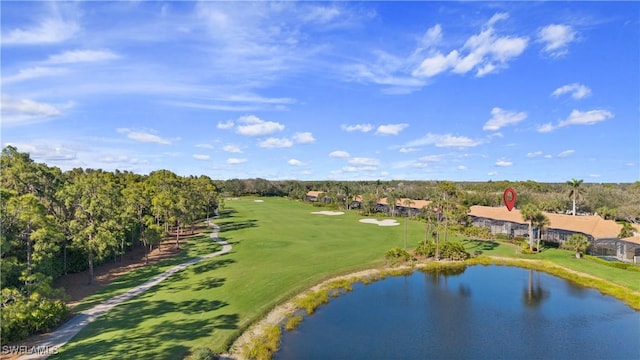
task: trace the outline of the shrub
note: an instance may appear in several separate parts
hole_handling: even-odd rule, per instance
[[[419,246],[415,249],[414,253],[415,255],[424,256],[428,258],[435,256],[436,248],[435,242],[431,240],[430,240],[425,243],[424,242],[420,242]]]
[[[389,264],[394,265],[405,263],[411,259],[411,255],[404,249],[400,248],[393,248],[389,250],[385,253],[385,258]]]
[[[495,234],[495,239],[498,240],[506,241],[510,240],[508,234],[498,233],[499,234]]]
[[[303,297],[296,300],[295,303],[297,307],[305,309],[309,315],[314,313],[316,308],[323,304],[328,303],[329,299],[328,291],[324,290],[325,291],[321,291],[313,292]]]
[[[440,256],[445,259],[456,261],[461,261],[466,259],[470,256],[466,251],[463,244],[459,242],[455,241],[448,241],[442,243],[440,247]]]
[[[243,354],[246,359],[267,360],[271,359],[274,352],[277,351],[279,345],[281,333],[281,328],[277,326],[273,326],[266,329],[263,334],[256,338],[253,343],[248,346]]]
[[[478,239],[488,239],[492,238],[492,236],[488,228],[484,227],[481,227],[469,226],[464,228],[462,233],[466,236],[471,238]]]
[[[285,328],[287,331],[291,331],[295,329],[301,322],[303,319],[301,315],[295,315],[288,318],[286,324],[285,323]]]

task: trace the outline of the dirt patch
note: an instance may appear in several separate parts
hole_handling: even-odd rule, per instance
[[[317,212],[312,212],[312,214],[328,215],[329,216],[343,215],[344,213],[345,212],[337,211],[315,211]]]
[[[89,279],[88,270],[82,272],[65,275],[57,279],[53,284],[55,288],[60,288],[64,290],[68,297],[67,305],[72,309],[84,298],[93,294],[113,281],[117,277],[135,269],[145,266],[145,252],[144,247],[138,246],[131,251],[125,254],[122,263],[120,257],[117,258],[115,263],[113,260],[94,268],[94,285],[89,285]],[[149,264],[155,263],[179,254],[174,241],[165,241],[161,243],[160,248],[155,248],[149,255]]]
[[[360,219],[359,222],[363,223],[374,224],[380,226],[394,226],[401,225],[394,219],[385,219],[381,220],[375,219]]]

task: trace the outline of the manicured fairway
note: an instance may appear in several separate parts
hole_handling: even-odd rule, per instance
[[[393,247],[403,247],[406,220],[397,218],[401,225],[388,227],[358,222],[363,218],[354,211],[347,211],[342,215],[311,214],[322,209],[307,204],[280,198],[262,198],[263,202],[255,202],[256,198],[241,198],[227,201],[223,216],[214,222],[220,226],[220,236],[234,246],[230,253],[197,264],[173,276],[149,291],[115,308],[89,325],[62,349],[56,359],[85,359],[89,358],[112,359],[132,358],[141,359],[181,359],[196,347],[208,347],[215,352],[224,352],[230,344],[244,329],[279,303],[324,279],[362,269],[383,266],[385,252]],[[572,259],[570,251],[548,250],[536,255],[520,255],[512,245],[493,242],[465,241],[468,252],[487,255],[547,260],[578,271],[586,272],[637,290],[639,273],[616,269],[595,263]],[[219,249],[206,234],[193,237],[184,243],[186,254],[160,265],[129,273],[82,304],[79,308],[85,308],[143,282],[155,274],[190,257],[212,252]],[[414,248],[424,237],[424,223],[408,221],[408,248]]]
[[[276,198],[264,198],[264,202],[254,202],[254,198],[242,198],[227,202],[226,216],[215,221],[221,228],[220,235],[234,246],[231,253],[201,263],[171,278],[150,291],[117,307],[88,326],[63,348],[57,358],[85,359],[91,357],[104,359],[134,356],[141,359],[180,358],[188,353],[190,348],[206,346],[217,352],[222,352],[238,334],[254,320],[285,299],[326,278],[360,269],[383,265],[384,252],[392,247],[404,245],[404,220],[399,227],[383,227],[358,222],[361,217],[355,211],[336,216],[310,214],[318,209],[307,204]],[[424,235],[423,225],[409,221],[409,246],[413,247]],[[192,241],[203,242],[211,241],[204,236]],[[106,289],[101,294],[120,292]],[[201,244],[192,246],[208,247]]]

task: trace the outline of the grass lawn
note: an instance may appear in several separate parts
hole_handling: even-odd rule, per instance
[[[310,212],[323,209],[280,198],[263,198],[264,202],[254,202],[255,197],[227,201],[223,217],[215,221],[221,228],[220,236],[234,246],[230,253],[201,262],[171,277],[149,291],[116,307],[89,325],[59,351],[55,359],[84,359],[94,357],[102,359],[134,358],[139,359],[181,359],[196,347],[209,347],[215,352],[223,352],[244,329],[276,305],[324,279],[358,270],[384,265],[384,253],[391,248],[403,246],[405,230],[404,219],[398,218],[400,226],[388,227],[359,223],[360,216],[354,211],[337,216],[315,215]],[[79,305],[83,309],[141,283],[158,273],[188,258],[216,251],[217,247],[206,234],[193,237],[184,243],[185,254],[157,265],[128,274]],[[576,270],[591,273],[629,283],[630,288],[636,289],[638,273],[633,271],[629,276],[617,273],[626,271],[584,261],[573,261],[569,252],[548,250],[540,254],[528,256],[553,261]],[[516,253],[515,248],[503,243],[466,241],[468,251],[496,256],[527,257]],[[414,221],[408,221],[408,247],[412,248],[424,238],[424,224]],[[636,276],[636,287],[631,286]]]
[[[234,246],[231,253],[202,262],[175,275],[146,293],[119,306],[89,325],[64,347],[55,358],[70,359],[135,357],[139,359],[180,358],[188,354],[190,348],[206,346],[217,352],[223,352],[235,337],[252,322],[279,303],[320,281],[341,274],[383,265],[385,252],[392,247],[404,245],[404,219],[399,219],[401,226],[388,227],[359,223],[360,216],[355,212],[347,212],[343,215],[331,216],[310,214],[320,209],[306,204],[278,198],[265,198],[263,202],[253,202],[254,198],[241,198],[227,203],[224,217],[216,220],[221,229],[220,235]],[[129,274],[78,306],[83,308],[121,292],[178,263],[180,259],[171,259],[171,264],[164,264]],[[216,251],[207,235],[190,240],[188,253],[183,258]],[[413,247],[424,237],[424,226],[418,222],[408,221],[409,247]]]

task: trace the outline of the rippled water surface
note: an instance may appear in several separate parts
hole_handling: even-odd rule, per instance
[[[283,333],[281,348],[274,359],[542,359],[640,359],[640,314],[616,299],[541,272],[513,267],[487,266],[473,266],[457,274],[427,273],[417,271],[407,276],[391,277],[368,285],[356,284],[353,291],[331,300],[329,304],[318,308],[314,315],[306,317],[296,330]]]

